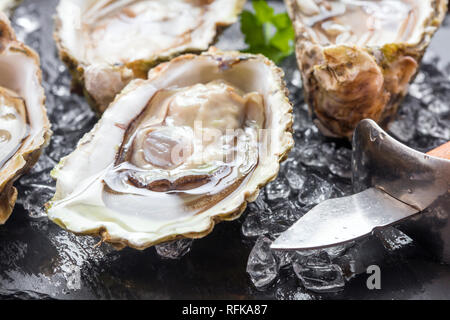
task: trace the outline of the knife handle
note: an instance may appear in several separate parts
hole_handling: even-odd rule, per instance
[[[442,158],[450,160],[450,141],[428,152],[427,154],[433,156]]]

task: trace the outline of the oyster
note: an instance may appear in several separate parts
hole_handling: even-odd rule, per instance
[[[285,0],[296,31],[296,53],[303,80],[305,93],[310,109],[315,117],[315,123],[326,136],[351,137],[358,122],[365,118],[370,118],[385,126],[395,116],[398,106],[407,92],[408,86],[419,68],[419,64],[432,36],[443,21],[446,12],[447,0],[375,0],[371,1],[349,0]]]
[[[82,88],[90,103],[99,113],[103,112],[118,92],[120,92],[129,81],[135,78],[145,78],[149,69],[162,61],[166,61],[182,53],[206,51],[221,29],[235,22],[246,0],[121,0],[60,0],[57,10],[55,38],[63,61],[69,66],[76,87]]]
[[[43,147],[51,136],[50,127],[44,104],[45,100],[44,91],[41,85],[41,74],[38,55],[31,49],[17,41],[14,33],[5,15],[0,12],[0,224],[4,224],[12,212],[17,196],[17,191],[13,186],[14,181],[37,161]]]
[[[102,239],[119,247],[127,245],[139,249],[179,238],[200,238],[210,233],[217,222],[236,219],[244,210],[248,201],[253,201],[262,187],[277,176],[280,163],[293,146],[292,129],[292,110],[282,78],[283,72],[265,57],[235,52],[222,52],[212,48],[201,55],[184,55],[156,67],[149,72],[148,80],[136,79],[123,90],[105,112],[96,127],[80,141],[76,150],[61,161],[51,174],[57,181],[55,196],[48,206],[48,217],[60,226],[78,234],[101,235]]]

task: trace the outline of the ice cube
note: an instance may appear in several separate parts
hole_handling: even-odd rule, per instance
[[[30,217],[35,218],[43,218],[47,217],[47,215],[44,206],[47,202],[51,200],[55,192],[55,188],[50,186],[42,185],[36,185],[31,189],[25,190],[21,195],[20,202],[28,213]]]
[[[302,189],[304,184],[306,180],[306,177],[302,174],[298,172],[300,171],[292,168],[288,168],[286,172],[286,178],[289,184],[290,188],[294,190],[298,190]]]
[[[352,152],[351,149],[345,148],[346,147],[341,147],[334,152],[332,157],[330,158],[329,167],[330,172],[339,177],[347,179],[350,179],[352,175],[351,168],[351,156]]]
[[[281,178],[279,178],[274,181],[270,183],[266,186],[266,195],[268,200],[272,201],[280,199],[285,199],[289,197],[291,191],[288,184],[286,180]]]
[[[329,164],[329,160],[333,157],[334,149],[334,144],[325,144],[320,141],[320,142],[310,144],[299,147],[299,153],[298,153],[300,161],[307,166],[318,167],[325,167]]]
[[[296,287],[292,288],[284,285],[276,289],[275,296],[277,300],[314,300],[317,299],[310,293],[306,292],[306,290],[302,288]]]
[[[410,237],[401,231],[393,227],[388,227],[376,231],[375,234],[381,242],[385,248],[389,251],[393,251],[401,249],[411,245],[413,241]]]
[[[256,237],[269,233],[268,227],[266,222],[268,218],[272,214],[272,210],[269,207],[265,201],[265,197],[263,193],[260,194],[256,201],[248,205],[247,214],[244,221],[242,225],[242,232],[244,236],[249,237]]]
[[[155,246],[156,251],[158,255],[164,258],[171,259],[177,259],[181,258],[186,255],[190,251],[192,247],[193,241],[192,239],[181,239],[170,242],[164,243]]]
[[[441,138],[445,140],[450,140],[450,120],[440,119],[440,117],[425,109],[421,109],[419,112],[417,122],[417,129],[421,134],[425,135],[429,135],[436,138]]]
[[[279,265],[275,256],[270,248],[272,241],[268,238],[262,235],[257,241],[250,254],[248,261],[246,270],[249,275],[251,280],[256,288],[262,288],[272,283],[278,276],[279,269]]]
[[[449,113],[450,111],[450,101],[444,101],[440,99],[436,99],[430,104],[429,104],[428,108],[432,113],[436,114],[440,114],[444,115]]]
[[[268,208],[268,207],[263,210],[254,210],[255,206],[250,205],[247,215],[242,226],[242,233],[248,237],[255,237],[263,235],[277,235],[291,226],[299,217],[297,214],[297,209],[290,200],[285,199],[273,205],[273,209]]]
[[[296,274],[305,288],[312,291],[317,292],[334,292],[342,290],[345,286],[345,282],[342,271],[339,265],[335,265],[337,264],[311,266],[294,263],[293,267]]]
[[[339,194],[338,190],[331,184],[327,181],[314,174],[312,174],[305,183],[303,188],[299,194],[298,199],[300,204],[307,206],[311,206],[316,205],[330,198],[335,197]]]
[[[414,138],[415,132],[416,132],[415,121],[414,119],[405,117],[404,116],[402,117],[398,117],[395,121],[390,124],[389,129],[390,133],[395,137],[401,141],[403,142],[407,142]]]
[[[296,257],[296,253],[291,251],[274,250],[273,252],[274,254],[277,258],[279,262],[279,266],[281,270],[282,269],[291,267],[292,263]]]

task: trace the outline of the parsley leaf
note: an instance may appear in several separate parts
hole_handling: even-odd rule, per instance
[[[249,47],[245,51],[251,53],[260,53],[265,55],[276,63],[280,63],[285,58],[294,53],[294,45],[295,33],[290,19],[287,13],[275,14],[273,8],[268,5],[266,1],[262,0],[256,0],[252,1],[254,13],[245,9],[241,15],[241,30],[245,37],[245,41]]]
[[[253,6],[255,13],[256,18],[261,22],[263,23],[267,22],[271,22],[272,18],[274,14],[274,9],[269,6],[265,1],[259,0],[257,1],[253,1]]]

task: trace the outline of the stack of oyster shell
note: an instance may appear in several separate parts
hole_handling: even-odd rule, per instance
[[[236,22],[245,2],[241,0],[116,0],[60,0],[55,17],[55,38],[61,58],[67,65],[73,78],[73,90],[83,93],[100,118],[96,126],[80,140],[76,149],[61,161],[51,173],[57,182],[55,195],[46,207],[50,220],[71,232],[97,236],[119,248],[126,246],[140,249],[180,238],[198,238],[209,234],[218,222],[239,218],[248,203],[256,199],[261,188],[277,177],[280,164],[293,146],[292,129],[292,106],[288,99],[281,69],[263,56],[231,51],[221,51],[211,46],[224,28]],[[335,1],[285,0],[296,31],[297,57],[309,106],[319,128],[326,135],[349,138],[360,119],[370,118],[386,125],[393,116],[415,73],[431,37],[442,21],[446,10],[446,1],[433,0],[369,1],[343,0]],[[6,17],[1,15],[0,24],[0,224],[5,222],[12,210],[17,194],[13,182],[35,163],[51,132],[45,110],[38,57],[33,51],[17,41]]]

